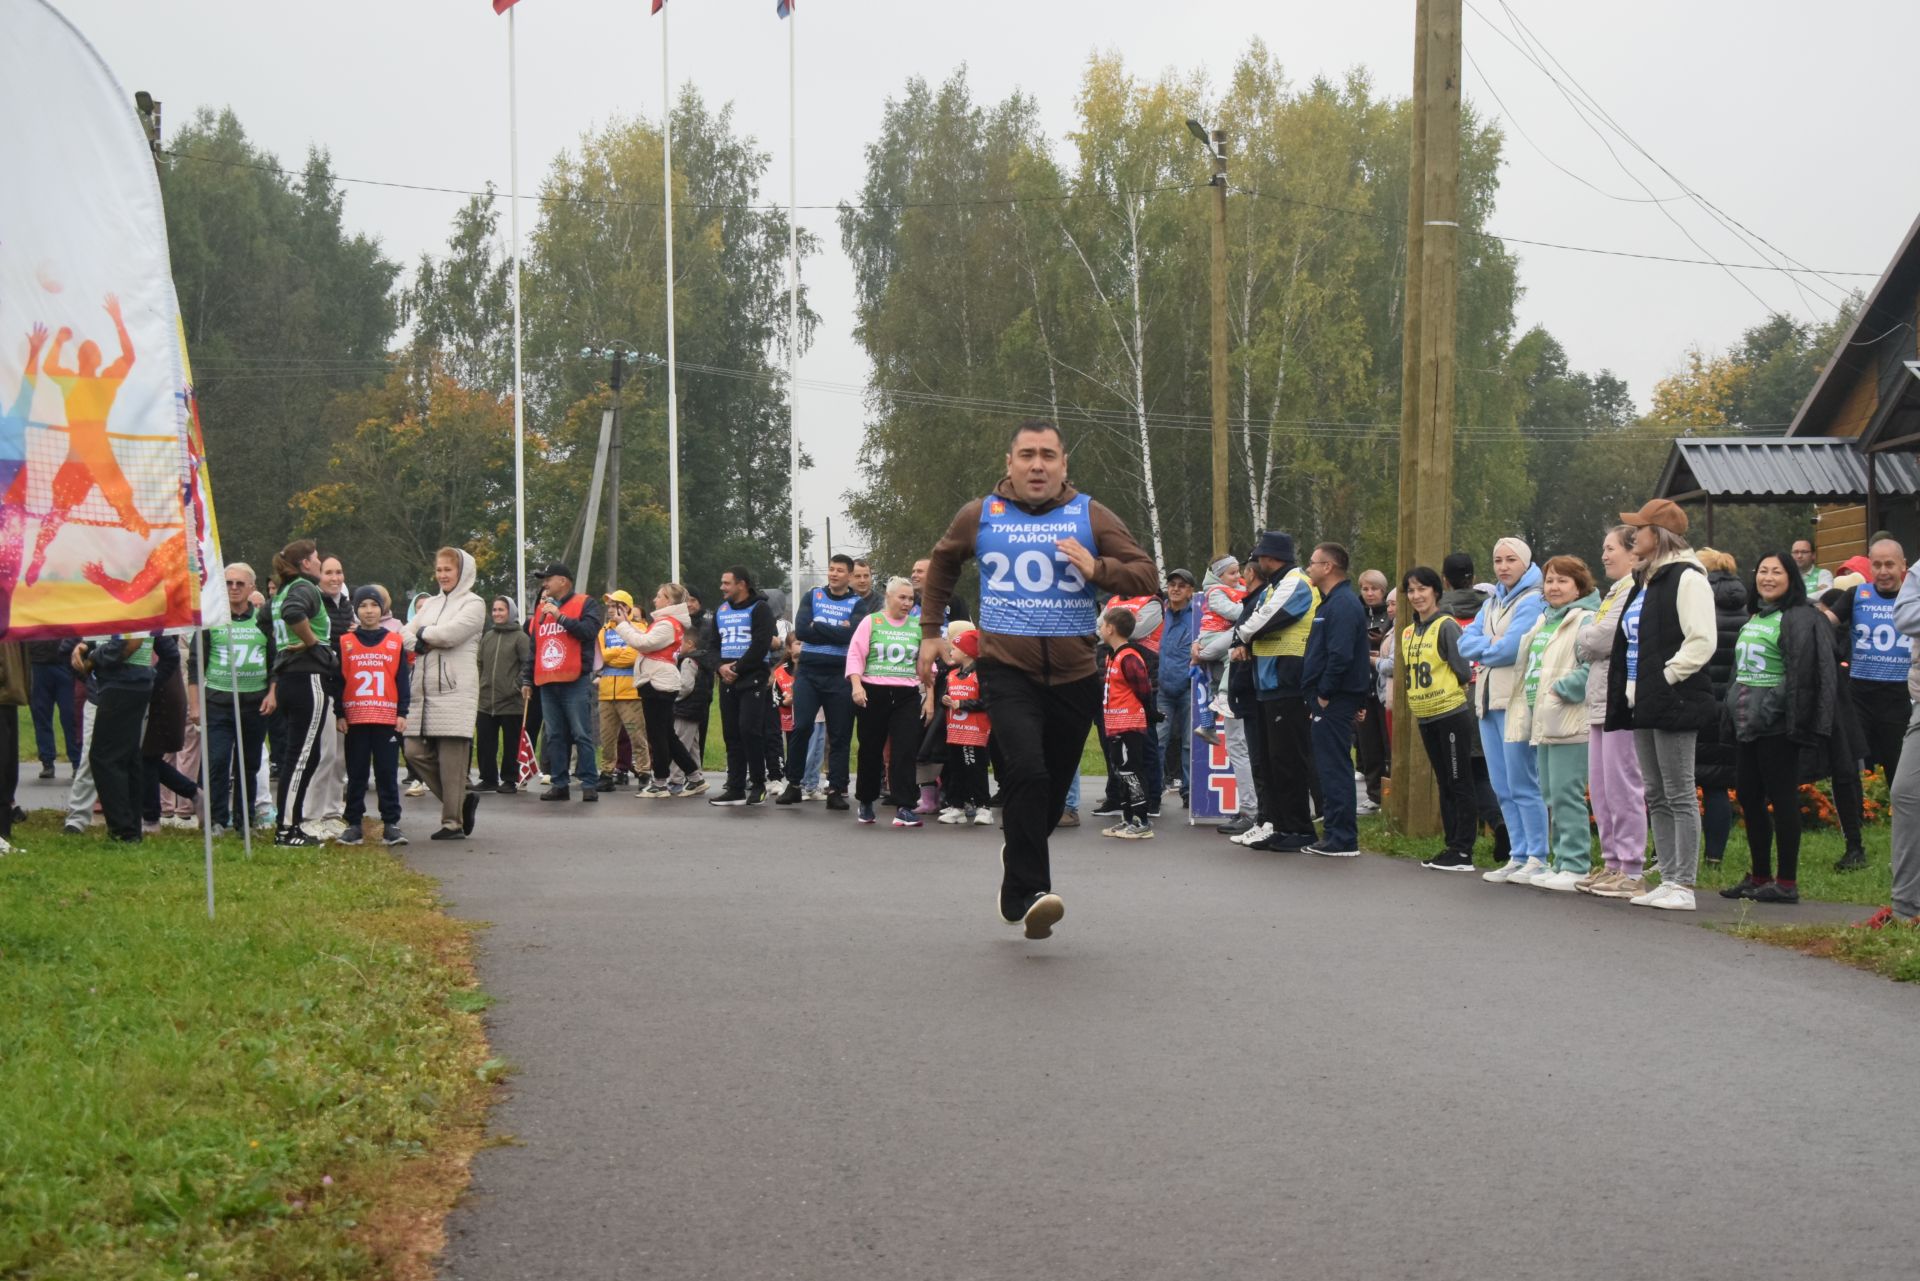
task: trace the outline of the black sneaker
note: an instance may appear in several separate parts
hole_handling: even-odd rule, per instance
[[[362,824],[357,822],[346,825],[341,833],[334,838],[337,844],[358,846],[364,843],[364,832]]]
[[[1229,821],[1215,826],[1214,830],[1221,835],[1230,836],[1236,836],[1252,829],[1255,825],[1254,821],[1250,815],[1240,814]]]
[[[765,787],[761,786],[753,786],[749,790],[744,803],[749,806],[760,806],[764,804],[766,797]]]
[[[849,809],[849,803],[844,793],[830,792],[827,796],[825,804],[827,811],[845,811]]]
[[[1318,842],[1304,846],[1300,852],[1319,856],[1339,858],[1358,857],[1361,851],[1357,848],[1336,848],[1329,842],[1323,840]]]
[[[1052,893],[1034,894],[1021,916],[1026,938],[1036,940],[1050,937],[1054,926],[1064,917],[1064,904],[1060,897]]]
[[[47,779],[51,779],[55,777],[55,769],[52,763],[44,763],[40,771],[38,777],[43,780]]]
[[[1470,872],[1476,870],[1471,854],[1455,850],[1444,850],[1433,858],[1423,861],[1422,866],[1432,870],[1459,872]]]
[[[275,846],[295,848],[312,848],[320,846],[325,842],[300,828],[285,828],[277,833],[273,842]]]
[[[1753,899],[1758,897],[1758,891],[1772,883],[1768,881],[1762,881],[1749,874],[1738,883],[1720,890],[1719,895],[1726,899]]]
[[[479,803],[479,798],[477,794],[470,792],[464,798],[462,809],[462,828],[463,834],[471,834],[474,829],[476,816]]]
[[[1119,802],[1103,801],[1099,808],[1093,811],[1094,817],[1109,817],[1122,815],[1125,809]]]
[[[543,801],[566,801],[570,799],[570,790],[564,786],[555,785],[550,787],[545,791],[541,793],[539,799]]]
[[[405,846],[409,843],[408,839],[397,825],[386,824],[383,831],[382,842],[387,847]]]
[[[1256,843],[1248,848],[1273,852],[1285,852],[1289,853],[1302,852],[1314,843],[1314,837],[1309,834],[1277,832],[1263,840]]]
[[[1161,809],[1156,806],[1149,809],[1147,815],[1149,819],[1155,819],[1161,817]]]
[[[1777,904],[1797,904],[1800,900],[1797,883],[1784,885],[1775,880],[1757,888],[1750,896],[1755,902]]]
[[[726,788],[718,794],[709,798],[708,805],[723,807],[737,807],[746,805],[748,801],[747,795],[731,788]]]
[[[514,795],[518,790],[515,784],[508,782],[502,782],[493,789],[497,794],[504,795]]]
[[[434,831],[429,839],[435,841],[457,841],[465,839],[465,835],[461,830],[442,827]]]
[[[1863,847],[1856,845],[1847,848],[1842,858],[1834,866],[1835,871],[1854,871],[1866,869],[1867,861]]]
[[[583,786],[581,790],[581,799],[583,803],[592,803],[597,802],[598,796],[597,790],[593,787]]]
[[[619,782],[615,775],[603,772],[599,775],[595,785],[598,790],[610,792],[615,790]]]
[[[775,799],[774,803],[778,806],[790,806],[800,804],[803,799],[803,792],[797,784],[788,783]]]

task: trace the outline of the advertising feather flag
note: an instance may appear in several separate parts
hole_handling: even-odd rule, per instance
[[[0,0],[0,23],[8,33],[0,84],[0,114],[16,123],[8,142],[8,180],[0,185],[0,591],[0,629],[17,641],[158,630],[183,631],[227,620],[210,488],[170,265],[160,188],[148,139],[126,91],[80,34],[44,0]],[[59,128],[26,127],[58,103]]]

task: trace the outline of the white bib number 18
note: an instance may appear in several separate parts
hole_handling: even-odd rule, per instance
[[[986,589],[999,594],[1008,594],[1020,589],[1037,594],[1057,590],[1076,592],[1085,588],[1086,582],[1076,567],[1059,550],[1050,554],[1030,549],[1010,558],[1003,552],[985,552],[979,559],[987,572]]]

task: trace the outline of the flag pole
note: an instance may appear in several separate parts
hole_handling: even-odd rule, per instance
[[[201,813],[204,847],[207,913],[210,921],[215,918],[215,887],[210,797],[211,759],[207,721],[207,655],[211,630],[202,630],[199,634],[199,644],[193,647],[198,653],[196,665],[198,680],[196,684],[198,728],[200,735],[200,783],[199,808]]]
[[[671,6],[662,10],[663,176],[663,197],[665,257],[666,351],[671,582],[682,581],[677,393],[676,330],[674,299],[674,254],[673,183],[671,159],[671,87],[668,41]]]
[[[516,591],[520,617],[528,617],[525,547],[524,426],[522,364],[521,273],[521,246],[517,151],[517,75],[514,7],[507,10],[509,41],[510,219],[512,254],[514,461],[514,504]]]
[[[257,779],[249,777],[237,791],[234,800],[239,803],[235,807],[240,813],[244,855],[249,861],[252,857],[251,840],[254,796],[250,795]],[[243,774],[245,759],[245,733],[241,697],[237,675],[234,681],[233,698],[235,725],[235,758]],[[203,757],[207,750],[207,730],[203,716]],[[232,762],[223,762],[223,769],[233,773]],[[229,653],[229,669],[232,669],[232,657]]]
[[[797,388],[798,303],[799,269],[797,246],[797,101],[796,6],[790,6],[786,17],[789,33],[789,244],[790,263],[788,373],[790,460],[789,500],[790,504],[790,582],[789,609],[797,610],[800,589],[800,510],[797,487],[800,459],[796,408]]]

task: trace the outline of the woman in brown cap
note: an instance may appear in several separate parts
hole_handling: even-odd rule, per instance
[[[1661,885],[1629,902],[1669,910],[1693,910],[1701,826],[1693,773],[1697,731],[1718,722],[1720,711],[1705,667],[1715,651],[1717,635],[1712,591],[1705,570],[1686,542],[1687,517],[1675,502],[1657,498],[1620,519],[1635,530],[1633,550],[1639,565],[1639,583],[1627,596],[1611,653],[1606,730],[1633,729],[1643,777]]]

